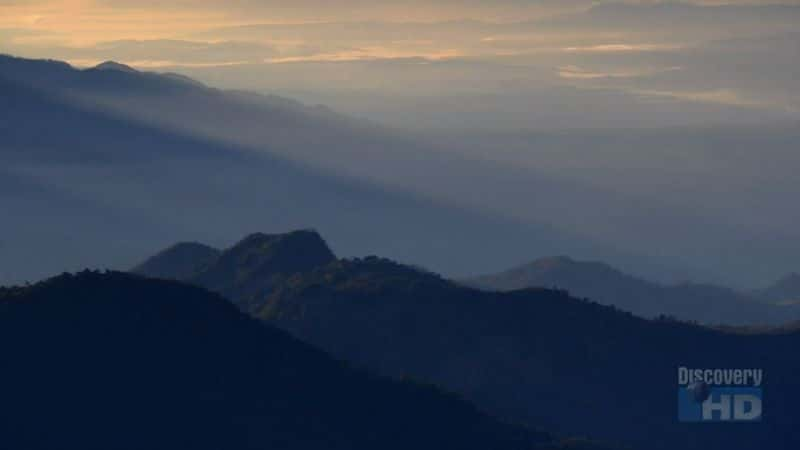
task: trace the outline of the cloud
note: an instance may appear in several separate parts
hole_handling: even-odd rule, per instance
[[[725,89],[718,89],[707,91],[670,91],[642,90],[634,91],[634,93],[645,97],[654,97],[705,103],[716,103],[725,105],[746,107],[763,108],[769,108],[771,105],[752,99],[748,99],[741,93],[733,90]]]
[[[797,63],[800,58],[800,32],[792,32],[717,40],[665,52],[603,53],[586,53],[565,59],[561,66],[579,66],[585,73],[627,73],[649,68],[662,68],[680,67],[682,70],[653,70],[638,77],[625,79],[619,78],[585,77],[585,82],[626,89],[656,93],[679,93],[671,97],[691,101],[712,101],[731,104],[766,107],[789,111],[797,111],[800,107],[800,67]],[[573,81],[579,81],[580,76],[572,76]]]
[[[254,18],[259,17],[265,22],[276,23],[300,22],[349,21],[416,21],[425,22],[468,19],[495,20],[518,20],[522,18],[529,19],[586,8],[592,3],[587,0],[498,0],[491,2],[480,0],[442,0],[434,2],[427,0],[400,0],[386,1],[364,0],[297,0],[290,2],[279,0],[230,0],[223,2],[212,0],[174,0],[169,3],[172,8],[202,8],[210,10],[223,10],[227,16]],[[120,8],[157,8],[163,6],[163,2],[152,0],[101,0],[99,4]]]
[[[565,15],[549,20],[538,21],[537,25],[543,29],[570,30],[577,29],[589,33],[618,30],[624,30],[628,36],[647,36],[673,43],[677,41],[690,42],[726,37],[727,38],[763,32],[771,33],[794,30],[800,22],[800,2],[795,1],[785,4],[772,4],[753,2],[717,2],[693,3],[677,1],[673,2],[661,1],[657,2],[603,2],[597,3],[587,10]]]
[[[576,66],[568,66],[558,67],[558,76],[564,79],[577,80],[590,80],[603,79],[624,78],[622,79],[645,77],[661,73],[681,70],[681,67],[654,68],[632,69],[616,71],[617,72],[602,72],[592,71]]]
[[[366,47],[330,53],[319,53],[307,55],[295,56],[280,56],[269,59],[265,62],[274,63],[321,62],[346,62],[363,61],[390,60],[411,61],[417,63],[424,63],[435,61],[456,58],[464,55],[460,51],[454,50],[443,49],[421,53],[417,51],[401,51],[390,48],[377,46],[375,47]]]
[[[111,56],[116,55],[121,58],[132,59],[170,60],[187,63],[210,63],[233,60],[240,61],[260,61],[278,54],[274,47],[260,43],[228,41],[212,42],[177,40],[127,40],[100,43],[88,48],[77,50],[84,52]]]
[[[564,52],[587,53],[611,53],[634,52],[674,51],[685,47],[679,44],[595,44],[597,45],[577,46],[563,48]]]

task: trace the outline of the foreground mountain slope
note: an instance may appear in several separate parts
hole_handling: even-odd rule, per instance
[[[293,277],[267,299],[259,316],[326,350],[384,374],[398,376],[410,374],[460,392],[486,410],[513,420],[542,424],[561,433],[584,435],[626,443],[637,447],[663,450],[720,448],[745,449],[764,447],[790,449],[800,444],[794,405],[800,398],[800,385],[792,374],[800,369],[800,363],[794,356],[800,337],[796,332],[759,334],[726,333],[670,321],[647,321],[608,307],[571,298],[565,292],[537,289],[504,293],[479,291],[458,286],[431,274],[377,258],[337,262],[309,273]],[[764,421],[744,426],[709,426],[677,423],[676,412],[677,369],[680,365],[695,368],[762,368],[766,372]]]
[[[3,381],[0,385],[0,433],[3,447],[18,449],[231,449],[487,449],[556,448],[549,436],[502,424],[479,413],[463,401],[433,388],[405,382],[390,382],[346,367],[315,349],[242,314],[221,298],[202,290],[173,282],[148,280],[122,273],[64,275],[30,287],[0,290],[0,344]]]
[[[766,304],[753,297],[722,287],[690,283],[668,286],[651,282],[628,275],[606,264],[595,262],[576,261],[568,257],[552,257],[543,259],[496,274],[482,276],[464,280],[465,284],[484,289],[506,291],[537,287],[550,287],[567,290],[573,295],[590,299],[606,305],[611,305],[644,317],[671,316],[679,319],[711,324],[742,325],[778,325],[800,317],[800,309]]]

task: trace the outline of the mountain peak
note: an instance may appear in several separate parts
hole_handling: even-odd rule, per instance
[[[154,278],[164,278],[190,282],[222,294],[230,298],[251,297],[260,298],[270,291],[280,280],[327,265],[337,259],[319,233],[313,230],[298,230],[279,234],[254,233],[247,236],[231,247],[221,252],[213,248],[197,243],[181,243],[164,250],[133,269],[134,273]]]
[[[300,230],[279,234],[255,233],[247,236],[222,254],[219,265],[224,266],[231,264],[239,270],[265,275],[271,273],[290,273],[309,270],[321,265],[331,262],[337,259],[322,237],[315,230]]]
[[[317,231],[309,229],[298,230],[285,233],[273,234],[261,233],[261,232],[250,234],[236,244],[226,253],[253,252],[259,253],[264,252],[271,253],[283,249],[308,256],[314,255],[325,262],[331,262],[335,257],[325,241]]]
[[[129,73],[138,73],[138,71],[130,66],[113,61],[106,61],[92,68],[94,70],[111,70]]]
[[[579,262],[570,257],[565,255],[559,255],[557,256],[552,256],[540,258],[528,264],[528,266],[550,267],[554,266],[573,265]]]
[[[509,273],[525,273],[529,275],[539,273],[568,271],[572,273],[582,273],[587,275],[624,276],[620,271],[605,263],[595,261],[577,260],[569,256],[561,255],[540,258],[528,264],[510,270]]]
[[[279,234],[254,233],[249,235],[228,249],[217,255],[204,251],[209,255],[208,264],[203,264],[200,269],[192,272],[185,280],[222,294],[231,299],[245,298],[249,301],[237,303],[242,309],[248,311],[256,306],[280,281],[299,273],[307,272],[335,261],[336,257],[322,237],[315,230],[300,230]],[[181,248],[176,246],[161,253],[174,256]],[[164,278],[164,272],[156,270],[147,275]],[[181,267],[192,267],[180,258],[172,258],[179,262]],[[189,249],[195,253],[196,249]],[[255,306],[250,305],[251,300]]]

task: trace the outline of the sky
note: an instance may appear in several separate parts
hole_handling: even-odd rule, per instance
[[[574,0],[446,0],[442,1],[296,0],[163,1],[139,0],[0,0],[0,52],[29,57],[61,59],[85,68],[112,59],[140,69],[183,73],[215,86],[281,94],[314,103],[324,103],[340,111],[396,125],[425,128],[585,128],[757,122],[798,119],[800,109],[800,1],[643,1],[617,2]]]

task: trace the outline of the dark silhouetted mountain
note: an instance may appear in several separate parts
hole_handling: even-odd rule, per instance
[[[794,375],[800,367],[795,355],[800,336],[792,328],[768,333],[716,330],[666,319],[646,320],[607,306],[571,297],[565,292],[540,288],[508,292],[490,292],[463,287],[431,273],[372,256],[365,259],[339,260],[309,272],[296,274],[272,289],[254,314],[335,355],[387,376],[402,377],[406,374],[460,393],[488,412],[510,420],[539,425],[562,434],[574,434],[656,450],[724,448],[738,449],[769,448],[791,449],[800,444],[794,407],[800,399],[800,384]],[[676,422],[677,369],[680,365],[695,368],[760,368],[765,370],[765,417],[761,423],[738,426],[689,425]]]
[[[0,344],[2,379],[0,386],[0,434],[3,448],[19,450],[40,449],[290,449],[469,449],[522,450],[561,447],[546,434],[501,423],[476,411],[471,405],[434,387],[406,381],[391,381],[354,370],[279,330],[244,315],[219,296],[171,281],[147,280],[130,274],[85,272],[77,275],[64,275],[29,287],[0,289]]]
[[[179,243],[155,255],[133,269],[132,272],[143,276],[176,280],[187,280],[201,272],[216,262],[220,255],[220,251],[206,245],[197,243]]]
[[[723,287],[689,283],[667,286],[643,280],[626,274],[606,264],[595,262],[584,262],[561,256],[541,259],[513,269],[493,275],[487,275],[465,280],[465,284],[485,289],[508,291],[534,287],[547,287],[567,290],[573,295],[586,298],[649,318],[665,315],[684,320],[712,324],[741,325],[777,325],[800,317],[800,309],[767,305],[750,296]]]
[[[755,295],[762,300],[773,303],[800,303],[800,274],[796,273],[792,273],[780,279],[770,286],[764,289],[755,292]]]

